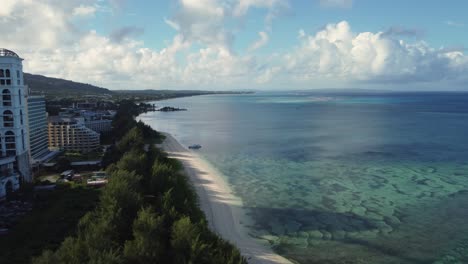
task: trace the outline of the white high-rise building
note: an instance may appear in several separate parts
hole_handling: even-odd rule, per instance
[[[1,115],[0,122],[0,197],[13,186],[14,191],[15,186],[19,186],[19,182],[12,182],[15,178],[19,181],[23,180],[28,182],[32,180],[29,156],[27,108],[27,100],[28,90],[23,81],[22,60],[16,53],[6,49],[0,49],[0,111]]]

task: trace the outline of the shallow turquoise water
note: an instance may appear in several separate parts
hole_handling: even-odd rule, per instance
[[[393,94],[279,93],[261,93],[252,95],[223,95],[182,98],[155,103],[163,106],[188,107],[188,112],[148,113],[139,117],[158,130],[169,132],[185,145],[197,143],[204,147],[199,152],[225,175],[235,191],[243,200],[255,223],[250,234],[269,241],[278,252],[301,263],[468,263],[468,94],[433,93]]]

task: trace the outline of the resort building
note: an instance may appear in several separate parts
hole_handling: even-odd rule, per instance
[[[85,126],[94,131],[100,133],[110,132],[112,127],[111,124],[112,124],[112,120],[103,119],[100,119],[96,120],[86,120],[85,122]]]
[[[94,131],[99,133],[103,133],[110,132],[112,128],[112,120],[115,114],[108,111],[102,110],[94,110],[96,111],[91,110],[72,108],[66,108],[59,112],[59,116],[65,118],[84,118],[84,125]]]
[[[1,115],[0,124],[0,198],[4,197],[8,192],[13,191],[19,188],[19,183],[24,180],[28,182],[32,181],[29,153],[28,134],[27,103],[27,96],[28,90],[23,81],[22,60],[17,54],[12,51],[5,49],[0,49],[0,111]]]
[[[30,155],[33,162],[38,161],[49,154],[48,145],[48,135],[47,137],[48,129],[47,116],[45,98],[42,96],[28,96],[28,113],[29,135]]]
[[[84,118],[78,117],[67,117],[53,116],[48,118],[48,128],[49,148],[53,150],[73,151],[88,152],[97,149],[100,145],[100,134],[90,129],[85,126]]]

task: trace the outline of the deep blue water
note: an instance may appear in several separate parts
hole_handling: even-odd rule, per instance
[[[345,94],[318,92],[293,92],[289,93],[261,93],[245,95],[216,95],[174,99],[155,103],[161,106],[187,107],[187,112],[153,112],[139,117],[155,129],[171,133],[184,145],[201,144],[200,154],[222,172],[235,191],[243,200],[254,221],[252,236],[268,240],[279,253],[302,263],[435,263],[468,263],[468,93],[415,93]]]

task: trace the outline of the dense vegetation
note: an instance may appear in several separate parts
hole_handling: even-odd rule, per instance
[[[114,122],[115,145],[110,148],[105,158],[108,165],[107,172],[110,177],[109,183],[102,191],[99,202],[95,209],[84,216],[78,224],[76,235],[67,237],[56,250],[45,250],[41,256],[34,259],[32,263],[155,263],[246,263],[236,248],[220,238],[209,230],[204,215],[197,205],[197,197],[188,180],[181,172],[181,166],[176,160],[168,158],[164,153],[154,147],[154,140],[161,140],[161,135],[142,123],[135,122],[134,117],[139,111],[133,102],[122,102]]]
[[[79,185],[73,184],[58,185],[54,191],[36,193],[33,210],[11,229],[7,235],[0,236],[0,263],[4,264],[17,263],[28,263],[32,256],[39,256],[44,249],[56,249],[66,237],[73,234],[80,219],[88,212],[93,210],[99,199],[100,190]]]

